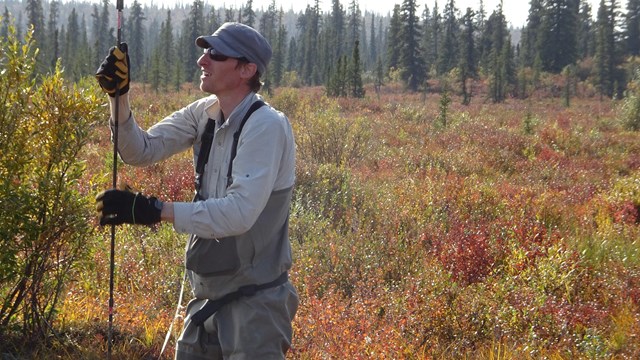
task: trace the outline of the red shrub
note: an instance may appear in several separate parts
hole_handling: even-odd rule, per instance
[[[482,281],[491,271],[492,266],[495,262],[495,256],[491,245],[491,241],[489,233],[485,226],[466,222],[460,222],[452,225],[448,233],[444,236],[433,241],[433,250],[437,258],[445,269],[450,272],[454,280],[466,285]]]
[[[626,201],[620,204],[614,205],[615,210],[613,215],[615,223],[630,224],[635,224],[640,223],[640,206],[636,206],[632,201]]]

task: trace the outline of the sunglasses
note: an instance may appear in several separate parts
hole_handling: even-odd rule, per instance
[[[209,55],[209,56],[213,61],[222,62],[223,62],[229,59],[235,59],[240,61],[249,62],[245,57],[231,57],[220,53],[216,53],[213,47],[205,49],[204,48],[204,53]]]

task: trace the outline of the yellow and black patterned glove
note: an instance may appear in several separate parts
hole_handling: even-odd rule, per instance
[[[116,89],[120,89],[120,96],[128,92],[130,79],[129,68],[130,60],[129,62],[128,48],[127,43],[122,42],[118,47],[114,46],[110,48],[109,53],[100,66],[95,75],[101,88],[110,96],[115,98]]]

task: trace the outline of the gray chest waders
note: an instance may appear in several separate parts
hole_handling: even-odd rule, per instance
[[[216,300],[207,300],[204,306],[190,318],[197,326],[203,326],[205,320],[214,314],[224,305],[245,296],[252,296],[258,291],[263,290],[284,284],[288,281],[288,274],[285,272],[272,282],[261,284],[254,284],[241,287],[236,291],[228,294]],[[215,120],[209,118],[202,136],[201,141],[202,142],[196,166],[195,184],[196,194],[193,201],[201,201],[205,200],[200,193],[205,167],[208,161],[215,131]],[[232,165],[237,153],[237,148],[241,132],[246,122],[253,113],[266,103],[260,100],[253,103],[242,120],[237,131],[233,134],[233,142],[227,175],[227,187],[231,185],[232,181]],[[235,246],[235,239],[231,238],[227,238],[216,242],[220,246]],[[167,344],[171,331],[170,327],[160,354],[161,357]],[[178,308],[181,307],[185,276],[178,303]],[[194,263],[187,253],[185,262]],[[210,239],[201,239],[203,244],[214,240]],[[192,266],[186,267],[193,272]],[[194,252],[198,252],[196,248]]]

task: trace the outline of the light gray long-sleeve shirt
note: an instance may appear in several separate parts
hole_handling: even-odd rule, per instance
[[[192,147],[196,164],[201,142],[201,137],[209,117],[216,120],[217,124],[210,155],[203,179],[201,194],[207,201],[174,203],[174,227],[177,232],[193,234],[206,238],[219,238],[243,234],[251,228],[265,206],[271,192],[292,187],[295,179],[295,146],[291,127],[287,117],[267,105],[258,109],[244,127],[239,139],[236,158],[233,163],[233,184],[228,188],[226,179],[234,133],[238,128],[241,120],[253,102],[261,99],[259,95],[251,92],[233,111],[224,122],[220,125],[220,108],[216,96],[210,96],[199,100],[172,114],[145,131],[138,126],[132,115],[129,119],[119,125],[118,147],[120,156],[125,163],[138,166],[153,164]]]

